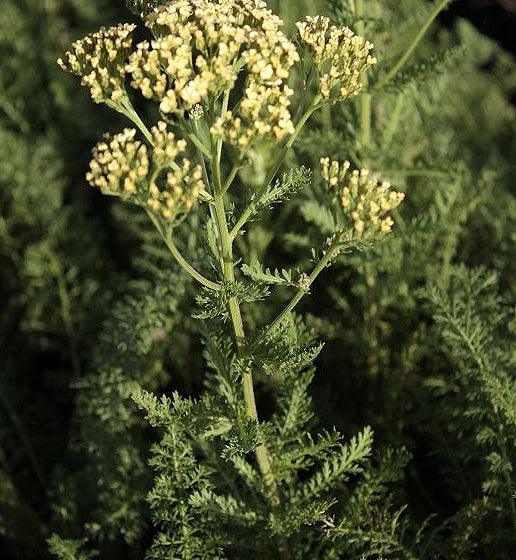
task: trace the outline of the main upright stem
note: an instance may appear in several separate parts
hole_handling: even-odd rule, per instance
[[[213,152],[212,167],[214,186],[214,205],[220,237],[222,254],[222,269],[224,281],[229,284],[235,283],[233,256],[233,243],[228,226],[220,173],[220,163],[217,156],[220,151],[216,148]],[[274,506],[279,505],[279,496],[274,478],[269,454],[267,448],[263,445],[259,445],[256,449],[255,454],[260,472],[271,495],[271,501]],[[239,302],[236,297],[230,297],[229,302],[229,310],[238,350],[242,351],[245,346],[245,332]],[[258,423],[258,416],[254,391],[253,375],[251,370],[247,370],[243,376],[243,388],[245,404],[248,416]]]

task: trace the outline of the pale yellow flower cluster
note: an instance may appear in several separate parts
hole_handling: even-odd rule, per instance
[[[187,143],[183,140],[176,140],[175,135],[167,130],[166,123],[160,122],[152,129],[153,147],[151,154],[145,144],[135,139],[136,129],[126,129],[122,132],[113,136],[107,136],[105,141],[99,143],[93,150],[93,157],[86,178],[91,185],[98,188],[105,194],[119,196],[141,206],[146,206],[166,220],[173,221],[180,215],[185,214],[192,208],[204,187],[201,167],[197,165],[193,166],[188,159],[183,158],[179,165],[175,161],[178,155],[185,151]]]
[[[166,174],[166,180],[164,185],[161,189],[156,182],[152,182],[149,188],[149,197],[146,204],[155,212],[162,216],[166,220],[174,220],[180,215],[188,213],[197,201],[200,194],[204,190],[204,185],[201,166],[197,165],[193,166],[188,159],[183,158],[181,165],[170,169]]]
[[[393,191],[389,182],[379,180],[366,169],[356,170],[346,179],[350,165],[347,161],[342,164],[336,161],[331,161],[327,158],[321,158],[322,175],[330,189],[339,189],[340,201],[345,214],[353,224],[354,232],[360,236],[384,235],[390,232],[394,223],[393,219],[388,213],[398,207],[405,198],[405,193]]]
[[[294,129],[289,108],[290,103],[289,98],[293,92],[288,86],[268,86],[251,81],[246,89],[243,97],[238,108],[238,112],[229,111],[213,125],[212,130],[213,134],[222,136],[230,142],[243,148],[248,147],[255,138],[268,136],[272,134],[275,139],[279,140],[287,134],[293,133]]]
[[[81,83],[90,88],[92,98],[97,103],[109,101],[117,103],[125,96],[125,68],[132,45],[132,34],[136,26],[132,24],[121,24],[113,27],[102,28],[97,32],[89,35],[84,38],[73,43],[72,49],[65,54],[64,59],[58,59],[58,64],[65,70],[82,77]]]
[[[348,161],[343,162],[342,164],[335,160],[331,161],[329,157],[323,157],[320,161],[323,176],[329,188],[332,189],[343,183],[351,163]]]
[[[149,157],[146,145],[135,139],[136,129],[124,129],[124,131],[113,136],[107,134],[104,141],[100,142],[93,150],[93,158],[90,163],[90,170],[86,176],[87,181],[93,186],[98,188],[105,194],[120,196],[127,199],[136,199],[139,190],[145,187],[150,168]]]
[[[139,43],[126,68],[132,76],[132,85],[141,91],[144,96],[159,101],[162,113],[183,113],[204,102],[215,99],[223,91],[234,89],[240,71],[246,76],[243,97],[236,111],[227,111],[214,125],[213,132],[236,144],[247,147],[255,137],[269,135],[279,139],[293,130],[291,117],[288,107],[292,91],[285,84],[292,66],[299,58],[295,47],[281,31],[282,21],[269,10],[264,2],[257,0],[178,0],[160,7],[149,16],[147,23],[155,36],[154,41]]]
[[[308,17],[296,24],[299,32],[300,43],[309,49],[319,73],[319,88],[322,96],[333,101],[341,100],[356,95],[361,91],[363,86],[361,78],[362,74],[378,61],[369,53],[375,46],[356,34],[350,29],[346,27],[341,28],[331,25],[329,18],[322,16]]]
[[[159,121],[157,125],[151,129],[152,139],[153,137],[153,147],[152,158],[155,168],[164,168],[169,166],[175,160],[178,155],[186,150],[187,144],[184,139],[180,139],[176,140],[174,133],[168,131],[166,122]]]

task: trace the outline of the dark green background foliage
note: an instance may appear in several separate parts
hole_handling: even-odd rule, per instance
[[[133,14],[122,3],[105,0],[1,0],[0,23],[0,557],[10,559],[48,558],[51,552],[66,560],[144,558],[274,558],[287,540],[294,558],[511,560],[516,550],[516,312],[516,199],[516,119],[509,98],[516,88],[516,65],[513,58],[462,20],[448,30],[435,26],[397,78],[374,96],[371,142],[361,145],[358,105],[352,101],[318,114],[288,162],[316,170],[321,154],[365,162],[407,194],[393,234],[372,251],[350,255],[325,272],[304,303],[281,334],[285,352],[270,363],[262,356],[262,367],[281,376],[258,376],[258,408],[270,431],[264,435],[275,454],[279,480],[290,502],[268,518],[260,507],[263,489],[252,466],[256,426],[245,426],[238,432],[216,423],[227,414],[208,395],[223,395],[228,409],[233,405],[225,387],[241,364],[231,362],[223,325],[208,331],[192,315],[198,288],[170,263],[158,239],[138,210],[107,200],[85,186],[84,174],[91,147],[104,131],[122,128],[122,118],[90,101],[87,92],[54,63],[70,41],[111,22],[136,20],[151,2],[130,2]],[[269,267],[307,268],[311,247],[325,238],[327,216],[318,203],[322,187],[316,172],[311,183],[284,205],[259,215],[238,247],[245,264],[258,259]],[[423,0],[366,2],[366,35],[376,43],[380,75],[400,57],[430,9]],[[288,287],[279,287],[266,305],[249,303],[246,320],[262,324],[288,299]],[[181,230],[181,241],[202,269],[205,249],[196,232],[200,217],[194,213]],[[304,13],[315,13],[317,2],[275,2],[278,12],[290,23]],[[188,435],[210,429],[210,438],[226,432],[225,441],[207,448],[204,463]],[[340,23],[355,23],[345,1],[334,0],[318,6]],[[241,178],[249,188],[269,153],[254,153],[255,169]],[[339,462],[330,461],[330,448],[340,450]],[[379,18],[378,4],[390,15]]]

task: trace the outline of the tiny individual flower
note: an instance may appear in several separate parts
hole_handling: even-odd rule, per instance
[[[321,96],[334,101],[341,100],[359,94],[363,87],[361,75],[377,62],[376,58],[370,54],[374,45],[356,34],[346,26],[341,28],[331,25],[329,18],[322,16],[307,16],[304,21],[297,22],[300,43],[308,49],[312,56],[319,75],[319,87]]]
[[[167,124],[161,121],[151,131],[153,142],[152,150],[136,138],[136,129],[126,129],[122,132],[113,136],[108,136],[94,148],[90,169],[86,177],[89,183],[106,194],[119,196],[134,203],[148,208],[168,221],[173,221],[190,211],[204,188],[201,165],[193,165],[186,157],[176,163],[177,156],[186,150],[186,143],[183,139],[176,140],[175,135],[167,129]]]
[[[347,172],[350,166],[349,162],[340,163],[336,161],[331,161],[327,158],[321,158],[322,174],[329,189],[337,194],[345,217],[351,222],[354,233],[360,237],[378,235],[382,236],[390,232],[394,224],[392,217],[387,214],[399,206],[405,197],[404,193],[394,191],[388,181],[379,181],[377,177],[371,176],[368,169],[354,170],[349,177]]]
[[[343,181],[345,177],[350,166],[350,162],[346,161],[342,164],[335,160],[331,161],[329,157],[324,157],[320,160],[322,171],[322,173],[325,180],[330,188],[333,188]]]
[[[63,69],[81,77],[81,83],[90,88],[91,96],[96,103],[109,102],[118,103],[125,95],[125,67],[132,45],[132,34],[136,26],[132,24],[122,24],[112,27],[102,28],[97,32],[89,35],[73,43],[72,49],[65,54],[63,59],[58,59],[58,63]]]

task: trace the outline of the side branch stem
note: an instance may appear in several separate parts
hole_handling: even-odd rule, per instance
[[[441,0],[436,2],[434,8],[425,22],[407,49],[390,71],[380,79],[374,87],[375,90],[380,89],[392,80],[392,79],[401,69],[405,64],[421,41],[432,24],[438,16],[453,0]]]
[[[279,314],[265,329],[256,342],[257,345],[264,340],[277,326],[281,324],[285,317],[294,310],[294,309],[308,292],[307,288],[300,288],[285,307]],[[334,243],[327,251],[316,265],[309,277],[308,288],[310,287],[320,274],[331,262],[338,252],[341,246],[339,243]]]
[[[148,210],[148,215],[160,234],[167,247],[172,255],[183,269],[201,284],[210,289],[216,291],[221,291],[221,285],[210,280],[197,271],[183,256],[174,242],[170,233],[166,233],[163,228],[157,217]]]

